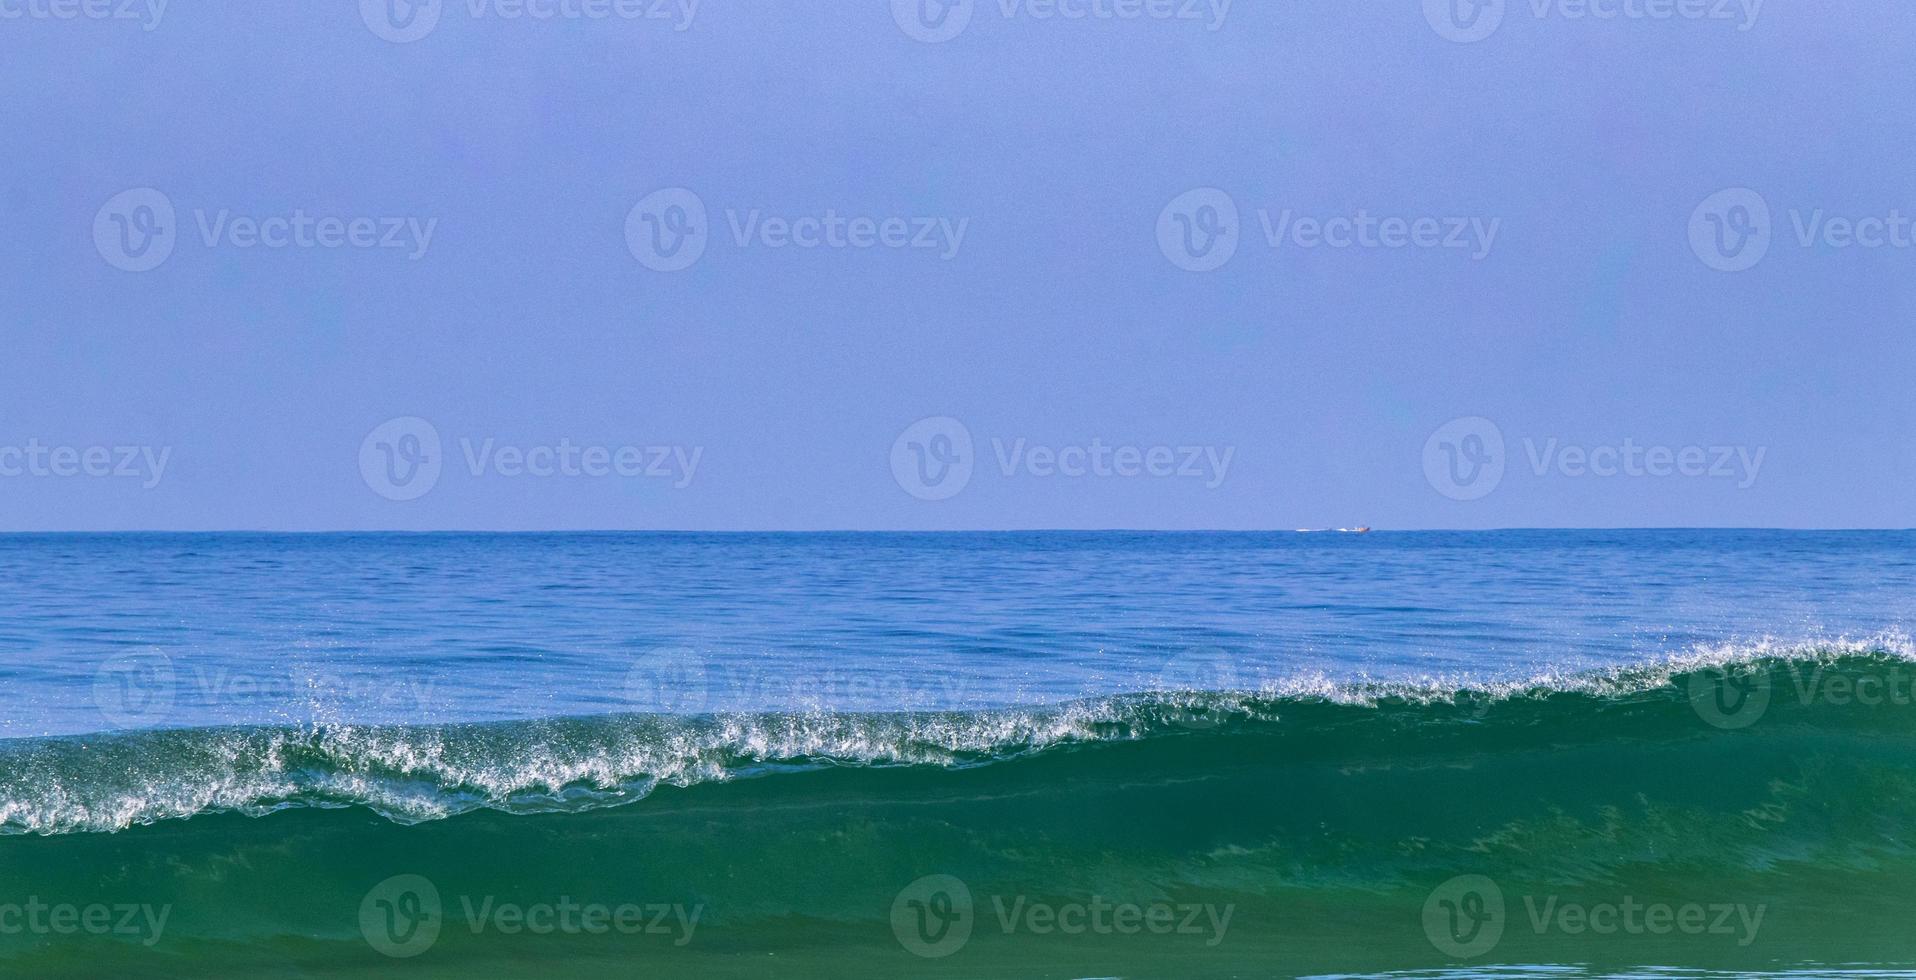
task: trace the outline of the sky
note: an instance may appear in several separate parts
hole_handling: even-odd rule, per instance
[[[0,1],[0,530],[1403,528],[1682,526],[1910,527],[1915,521],[1916,129],[1916,5],[1740,0],[1386,0],[1372,3],[1215,0],[870,0],[824,4],[673,0],[381,0],[229,5],[133,0]]]

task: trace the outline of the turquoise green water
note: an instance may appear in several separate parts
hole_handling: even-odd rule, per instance
[[[31,910],[0,908],[0,963],[19,976],[382,976],[1253,977],[1556,965],[1553,976],[1622,974],[1648,966],[1691,972],[1882,971],[1916,961],[1916,717],[1903,656],[1828,649],[1718,658],[1730,663],[1585,672],[1491,691],[1345,686],[1302,695],[1152,694],[1001,712],[668,719],[638,716],[424,728],[211,729],[6,742],[1,881],[69,914],[74,932],[5,930]]]

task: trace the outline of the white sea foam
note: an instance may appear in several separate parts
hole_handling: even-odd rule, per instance
[[[321,725],[158,731],[0,741],[0,834],[108,831],[220,810],[259,814],[294,806],[365,806],[397,822],[414,823],[483,808],[525,812],[610,806],[643,798],[661,785],[688,786],[784,771],[832,766],[972,766],[1029,754],[1062,744],[1137,739],[1159,733],[1187,734],[1236,720],[1278,721],[1308,704],[1360,707],[1485,703],[1569,693],[1606,698],[1625,697],[1669,686],[1686,672],[1778,660],[1819,664],[1862,655],[1916,662],[1916,642],[1902,635],[1804,644],[1772,640],[1701,647],[1635,665],[1584,670],[1547,670],[1512,678],[1435,677],[1377,682],[1339,681],[1321,674],[1301,674],[1242,690],[1165,690],[1035,707],[899,714],[859,714],[824,711],[693,716],[628,715],[438,726]]]

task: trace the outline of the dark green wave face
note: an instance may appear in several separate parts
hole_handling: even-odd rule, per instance
[[[0,754],[0,972],[31,977],[689,976],[748,977],[1259,977],[1327,974],[1550,975],[1877,973],[1916,965],[1916,669],[1898,656],[1830,651],[1573,677],[1492,692],[1353,687],[1294,695],[1165,694],[1018,711],[902,716],[623,717],[439,728],[202,730],[6,743]]]

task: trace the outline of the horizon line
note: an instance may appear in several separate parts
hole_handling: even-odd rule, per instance
[[[568,534],[741,535],[761,534],[796,535],[864,534],[875,535],[975,534],[1315,534],[1353,535],[1410,533],[1603,532],[1673,532],[1916,533],[1916,527],[1882,527],[1619,525],[1615,526],[1506,526],[1483,528],[1446,527],[1346,528],[1175,528],[1135,527],[1079,528],[1060,527],[964,528],[433,528],[164,528],[0,530],[0,538],[39,535],[161,535],[165,534],[240,535],[560,535]]]

